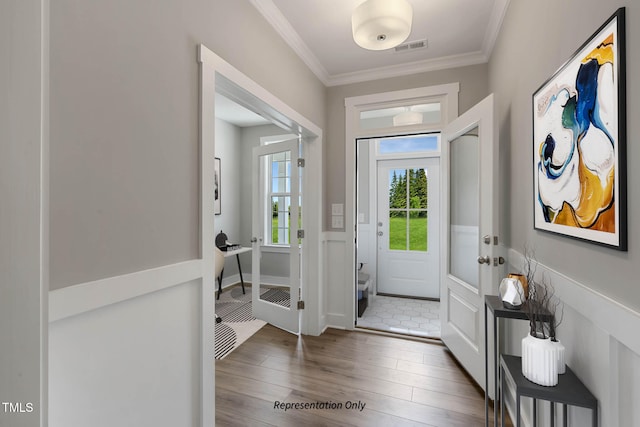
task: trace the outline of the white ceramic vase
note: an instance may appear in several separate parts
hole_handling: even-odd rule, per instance
[[[544,339],[531,336],[532,335],[528,334],[522,341],[522,373],[526,378],[535,383],[544,386],[555,386],[558,382],[558,353],[556,348],[549,338]]]
[[[563,344],[558,340],[556,341],[551,341],[551,342],[555,349],[557,357],[558,367],[558,374],[564,374],[566,370],[565,353],[565,348]]]

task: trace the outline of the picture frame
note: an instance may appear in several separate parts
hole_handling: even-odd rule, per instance
[[[221,215],[221,159],[216,156],[214,163],[214,215]]]
[[[619,8],[532,96],[533,135],[534,229],[553,233],[594,243],[623,251],[627,251],[626,101],[625,8]]]

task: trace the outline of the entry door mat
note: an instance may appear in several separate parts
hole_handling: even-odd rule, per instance
[[[220,299],[216,300],[215,309],[217,315],[221,318],[223,322],[215,324],[215,359],[221,360],[234,350],[266,324],[263,320],[256,319],[252,314],[251,295],[251,287],[246,285],[246,295],[239,286],[228,289],[220,295]],[[290,298],[288,290],[280,288],[266,288],[262,293],[260,298],[286,307],[290,307]]]

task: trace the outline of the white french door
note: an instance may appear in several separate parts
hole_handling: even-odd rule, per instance
[[[253,238],[252,243],[252,310],[255,317],[287,331],[298,333],[300,320],[297,304],[300,293],[300,247],[298,232],[302,217],[300,190],[300,174],[298,165],[299,151],[299,143],[297,139],[253,148],[252,187],[252,198],[253,202],[252,223]],[[263,270],[271,263],[288,263],[288,284],[269,284],[264,282]],[[263,248],[266,244],[278,249],[276,253],[263,254]]]
[[[442,265],[443,277],[441,293],[441,314],[442,340],[484,390],[484,336],[485,332],[483,311],[484,295],[496,293],[499,279],[498,256],[498,211],[497,206],[498,131],[495,123],[493,94],[447,125],[443,133],[443,160],[447,165],[443,180],[443,192]]]
[[[394,159],[377,161],[378,190],[377,205],[377,291],[381,293],[404,296],[431,298],[438,299],[440,292],[439,273],[440,269],[439,246],[439,158]]]

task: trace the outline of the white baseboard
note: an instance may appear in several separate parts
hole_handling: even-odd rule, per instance
[[[342,330],[346,330],[347,329],[344,324],[345,324],[345,316],[341,314],[337,314],[329,313],[326,316],[326,324],[325,329],[328,328],[338,329]]]

